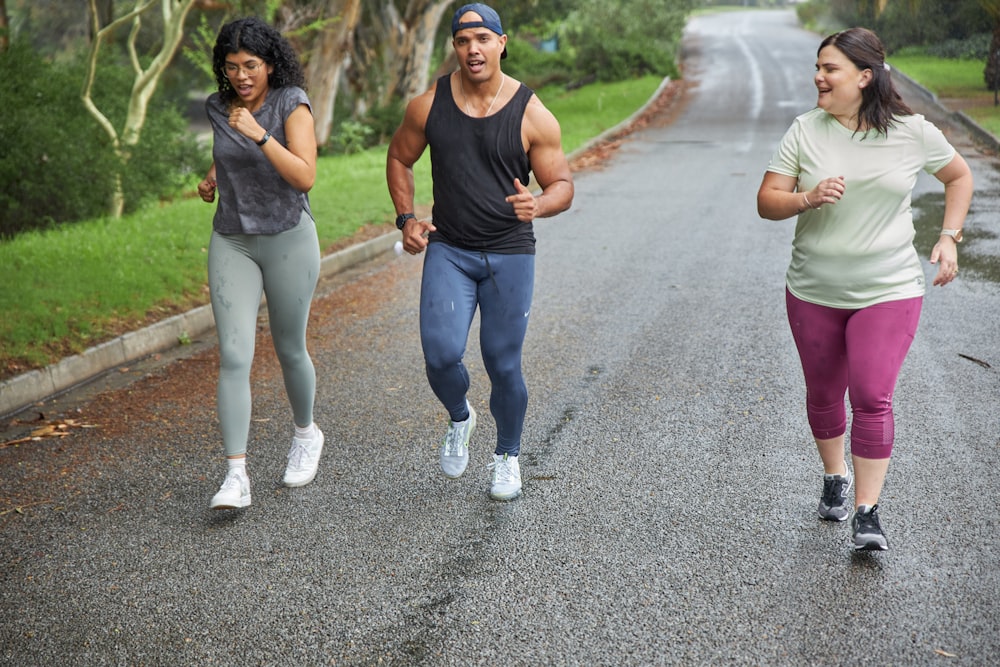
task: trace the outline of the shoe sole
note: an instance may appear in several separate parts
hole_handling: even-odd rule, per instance
[[[251,496],[247,495],[245,499],[241,499],[240,503],[234,504],[224,504],[210,505],[210,509],[215,510],[241,509],[251,505]]]
[[[298,481],[287,481],[287,479],[283,479],[283,483],[285,487],[292,488],[296,488],[301,487],[307,485],[312,482],[315,478],[317,474],[318,470],[318,463],[317,465],[317,470],[313,471],[312,475],[306,479]]]
[[[504,495],[496,495],[491,492],[489,497],[494,500],[503,502],[513,500],[521,496],[523,490],[519,489],[512,494]]]
[[[888,551],[888,546],[877,542],[868,542],[860,545],[854,544],[854,551]]]

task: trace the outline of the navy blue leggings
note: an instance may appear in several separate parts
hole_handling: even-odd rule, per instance
[[[438,242],[427,247],[423,271],[420,305],[420,333],[428,380],[433,391],[455,422],[466,416],[466,396],[470,383],[463,359],[471,325],[477,306],[480,312],[480,344],[485,368],[491,381],[490,409],[497,426],[496,454],[518,455],[528,397],[521,367],[521,356],[532,300],[534,276],[534,254],[501,254],[463,250]]]

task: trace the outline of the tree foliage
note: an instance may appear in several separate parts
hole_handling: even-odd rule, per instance
[[[984,6],[998,0],[952,0],[945,2],[934,0],[830,0],[831,11],[842,25],[859,25],[867,27],[877,32],[890,53],[908,46],[931,46],[950,41],[966,40],[990,31],[993,22]]]
[[[86,70],[81,62],[55,62],[42,58],[30,44],[14,39],[8,51],[0,55],[0,96],[5,102],[5,110],[0,116],[0,136],[18,138],[5,143],[0,151],[0,238],[32,229],[104,216],[115,185],[115,175],[122,173],[107,136],[97,128],[76,94]],[[143,137],[132,149],[133,159],[121,178],[128,212],[149,202],[177,194],[199,154],[185,117],[165,98],[154,102]],[[121,122],[128,99],[131,72],[114,62],[110,55],[100,61],[103,85],[95,90],[95,98],[102,107],[119,110],[110,117],[113,122]]]

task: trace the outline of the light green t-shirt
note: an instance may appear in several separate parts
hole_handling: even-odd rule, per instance
[[[791,293],[802,300],[830,307],[856,309],[883,302],[923,296],[925,288],[924,272],[912,241],[915,235],[911,209],[911,194],[920,170],[933,174],[950,162],[956,152],[939,130],[919,114],[897,118],[886,135],[854,133],[820,107],[799,116],[786,133],[766,170],[798,179],[798,191],[806,192],[826,177],[844,176],[846,192],[838,203],[803,212],[798,218],[786,281]]]

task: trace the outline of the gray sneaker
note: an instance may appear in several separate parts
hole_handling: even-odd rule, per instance
[[[854,550],[859,551],[884,551],[888,550],[887,540],[882,530],[877,513],[878,505],[876,504],[870,507],[862,505],[858,507],[852,520]]]
[[[440,450],[440,463],[442,470],[447,477],[453,479],[459,478],[467,468],[469,457],[468,446],[476,425],[476,412],[468,403],[469,417],[463,422],[451,422]]]
[[[818,508],[818,514],[821,519],[831,521],[845,521],[849,515],[849,511],[847,507],[847,495],[853,483],[853,479],[850,471],[845,465],[846,473],[842,475],[832,474],[825,474],[821,499]]]
[[[521,495],[522,485],[519,464],[517,456],[500,455],[494,454],[494,462],[487,466],[493,470],[490,494],[492,499],[503,501],[514,499]]]

